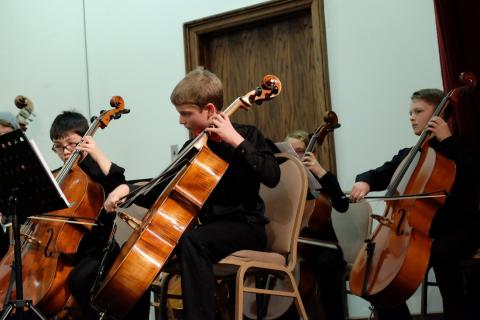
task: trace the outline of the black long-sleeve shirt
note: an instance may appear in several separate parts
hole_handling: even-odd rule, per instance
[[[454,183],[442,207],[438,209],[431,226],[430,232],[430,236],[434,238],[443,231],[455,225],[468,224],[469,218],[478,213],[477,206],[475,199],[474,188],[475,184],[473,170],[475,170],[475,163],[473,155],[467,142],[458,136],[452,136],[440,142],[433,138],[429,141],[431,147],[441,154],[455,162],[456,166],[456,175]],[[380,191],[385,190],[388,186],[396,169],[407,155],[410,149],[406,148],[401,150],[389,161],[377,168],[360,174],[356,177],[356,181],[362,181],[369,184],[371,191]]]
[[[256,223],[263,223],[267,221],[264,215],[264,204],[259,194],[260,182],[269,187],[274,187],[280,179],[280,168],[271,150],[260,131],[252,126],[233,123],[234,128],[245,139],[236,149],[223,142],[217,142],[209,139],[207,144],[210,149],[221,158],[229,163],[229,167],[203,206],[199,215],[200,220],[204,223],[224,219],[241,220]],[[147,194],[136,198],[135,203],[148,208],[152,206],[169,181],[165,181],[154,188]],[[188,140],[184,145],[182,149],[192,141]]]
[[[331,200],[332,206],[335,210],[342,213],[347,211],[349,207],[349,201],[345,194],[340,187],[338,180],[331,172],[327,172],[322,178],[316,177],[320,183],[322,187],[321,192],[322,192],[329,196],[330,200]]]
[[[103,248],[108,240],[115,216],[115,215],[107,213],[102,209],[97,222],[98,225],[93,227],[92,230],[85,235],[82,240],[76,257],[81,257],[87,254],[101,254]],[[91,156],[88,156],[79,163],[79,167],[94,181],[100,184],[104,190],[106,196],[119,185],[125,183],[124,169],[113,162],[107,175],[102,172],[99,166]]]
[[[349,206],[349,200],[341,189],[337,177],[330,172],[325,173],[321,178],[315,175],[314,176],[320,183],[322,187],[319,191],[326,195],[330,199],[332,207],[337,211],[342,213],[347,211]],[[314,228],[307,227],[303,228],[301,232],[301,236],[311,238],[336,242],[337,238],[332,224],[330,222],[325,231],[324,229],[320,234],[313,230]]]

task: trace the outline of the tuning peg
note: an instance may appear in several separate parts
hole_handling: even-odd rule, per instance
[[[92,123],[97,119],[97,116],[92,116],[90,120],[91,124]]]
[[[263,92],[262,87],[259,86],[255,88],[255,96],[261,96],[262,92]]]
[[[113,120],[114,118],[115,120],[120,118],[122,114],[120,113],[116,114],[113,116]]]
[[[15,98],[14,102],[17,108],[21,109],[26,107],[29,103],[30,102],[27,97],[20,95],[19,95]]]
[[[100,114],[102,114],[107,110],[102,110],[101,109]]]
[[[126,114],[130,113],[130,109],[123,109],[122,112],[122,114]]]
[[[272,92],[273,94],[277,94],[279,91],[279,90],[278,86],[275,86],[275,84],[272,88]]]
[[[260,100],[258,100],[254,102],[258,105],[261,105],[262,103],[262,101]]]

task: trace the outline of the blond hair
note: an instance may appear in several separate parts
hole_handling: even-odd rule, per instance
[[[285,139],[286,141],[289,137],[290,138],[296,139],[302,141],[305,145],[305,147],[307,147],[309,143],[309,135],[306,131],[302,130],[296,130],[288,134],[287,135]]]
[[[208,103],[213,103],[218,110],[221,110],[223,106],[223,87],[220,79],[213,73],[203,67],[197,67],[186,75],[175,87],[171,94],[170,99],[172,103],[176,106],[184,104],[192,104],[200,107],[201,108],[205,107]]]

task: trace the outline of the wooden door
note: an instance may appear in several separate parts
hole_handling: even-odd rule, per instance
[[[311,133],[324,122],[323,118],[326,112],[331,110],[328,79],[323,0],[283,0],[272,1],[185,23],[184,27],[186,68],[187,72],[200,65],[204,66],[219,76],[224,85],[224,99],[226,107],[238,96],[243,95],[259,85],[265,74],[273,74],[279,77],[284,89],[278,97],[248,112],[239,111],[232,117],[233,121],[256,125],[271,141],[282,141],[289,132],[300,128]],[[329,135],[321,149],[317,152],[322,164],[329,170],[335,171],[335,157],[333,136]]]

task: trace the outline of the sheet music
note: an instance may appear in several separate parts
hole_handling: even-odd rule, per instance
[[[60,195],[62,199],[65,203],[67,207],[70,207],[70,204],[66,197],[61,189],[43,157],[38,148],[34,140],[29,140],[29,142],[38,158],[41,162],[42,166],[46,172],[48,172],[49,177],[52,183],[54,184],[58,194]]]
[[[318,181],[312,173],[305,167],[306,172],[307,174],[308,182],[308,186],[310,191],[315,191],[322,188],[321,184]],[[275,144],[281,152],[284,152],[292,155],[297,158],[299,158],[297,154],[289,142],[277,142]]]

